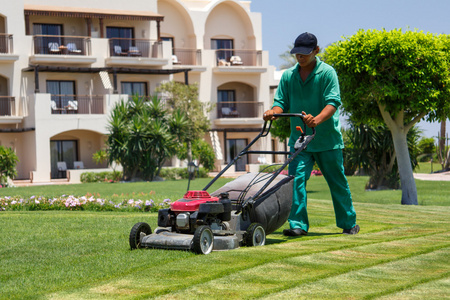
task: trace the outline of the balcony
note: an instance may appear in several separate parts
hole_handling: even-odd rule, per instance
[[[162,43],[155,40],[143,39],[113,38],[109,39],[109,53],[110,57],[107,59],[106,63],[110,65],[135,65],[158,66],[163,66],[168,64],[168,59],[163,59],[163,50]]]
[[[5,96],[0,96],[0,117],[3,116],[15,116],[15,97]]]
[[[35,35],[33,37],[34,53],[37,54],[60,55],[78,55],[91,56],[91,45],[90,38],[83,37],[69,36],[42,35],[41,35]]]
[[[51,113],[54,114],[104,114],[104,97],[101,95],[51,95]]]
[[[217,66],[231,66],[235,67],[252,66],[258,67],[262,66],[262,51],[254,50],[247,50],[225,49],[216,50],[216,58]]]
[[[0,53],[5,54],[12,54],[13,52],[13,35],[11,34],[0,34]]]
[[[261,118],[263,111],[263,102],[245,101],[235,101],[231,102],[221,102],[217,103],[217,119],[228,118]]]
[[[174,55],[172,57],[172,61],[173,65],[196,65],[194,66],[201,65],[202,62],[201,51],[202,50],[196,49],[174,48],[173,51]]]
[[[30,58],[30,62],[35,64],[48,63],[75,64],[91,64],[96,62],[96,58],[91,56],[91,39],[87,37],[67,36],[45,35],[35,35],[33,38],[33,48],[34,54]]]

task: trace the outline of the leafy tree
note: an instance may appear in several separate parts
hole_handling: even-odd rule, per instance
[[[367,123],[371,121],[385,122],[392,135],[399,170],[402,192],[402,204],[418,204],[416,187],[408,150],[407,133],[417,122],[424,118],[428,121],[436,121],[441,120],[450,115],[450,93],[449,86],[450,76],[448,58],[449,52],[445,51],[449,44],[449,36],[412,31],[360,30],[354,35],[327,47],[323,57],[325,61],[332,65],[337,71],[341,86],[341,93],[344,109],[355,123]]]
[[[172,81],[163,83],[157,88],[157,92],[161,93],[166,102],[169,112],[177,112],[182,116],[186,117],[187,121],[182,128],[177,128],[176,133],[181,142],[186,143],[187,149],[187,158],[188,162],[192,162],[192,143],[198,139],[202,139],[210,127],[210,123],[206,115],[211,109],[210,103],[203,103],[199,100],[198,89],[198,85],[186,85]],[[171,128],[174,128],[174,124],[171,124]]]
[[[288,50],[278,56],[285,62],[280,66],[280,68],[281,70],[290,68],[290,67],[294,66],[297,62],[297,61],[294,54],[293,56],[290,52],[290,51],[294,46],[294,44],[292,44],[288,46]]]
[[[13,178],[17,175],[16,166],[19,161],[18,157],[12,149],[8,147],[0,146],[0,183],[3,187],[7,185],[8,178]]]
[[[109,163],[116,161],[122,165],[124,180],[132,180],[137,178],[141,178],[147,180],[153,180],[158,174],[166,159],[170,158],[175,154],[181,143],[180,137],[184,128],[187,124],[187,120],[182,112],[176,109],[170,114],[161,102],[159,98],[155,96],[149,101],[137,96],[127,101],[121,101],[116,105],[111,114],[108,127],[109,134],[107,141]]]
[[[215,159],[215,155],[214,150],[211,145],[206,142],[206,141],[202,139],[198,139],[192,142],[192,159],[198,160],[199,164],[203,166],[208,172],[214,169]],[[178,151],[177,155],[179,159],[187,159],[187,149],[186,144],[183,144],[183,147]]]
[[[429,161],[430,159],[436,151],[435,142],[433,138],[423,138],[421,139],[420,139],[417,146],[418,148],[418,160],[421,161]]]

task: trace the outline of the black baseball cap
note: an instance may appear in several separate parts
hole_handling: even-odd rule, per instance
[[[313,34],[307,32],[300,34],[296,39],[294,44],[294,48],[289,52],[292,54],[300,54],[307,55],[311,53],[317,46],[317,38]]]

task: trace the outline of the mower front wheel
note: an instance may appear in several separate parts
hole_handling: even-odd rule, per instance
[[[134,225],[130,231],[129,242],[131,249],[131,250],[141,248],[141,241],[142,237],[151,234],[152,232],[150,225],[144,222],[139,222]]]
[[[198,227],[195,231],[193,239],[193,251],[198,254],[209,254],[213,249],[214,240],[214,236],[212,231],[210,227],[206,225],[203,225]]]
[[[263,227],[260,223],[252,223],[247,229],[245,234],[244,237],[244,242],[246,246],[262,246],[264,245],[266,240],[266,236],[265,231]]]

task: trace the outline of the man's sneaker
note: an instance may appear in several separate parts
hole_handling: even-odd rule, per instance
[[[294,228],[296,229],[285,229],[283,230],[283,234],[286,236],[306,236],[307,234],[307,232],[299,228]]]
[[[345,229],[343,230],[343,234],[347,234],[352,235],[357,234],[360,230],[360,229],[359,225],[355,225],[353,228],[349,229]]]

